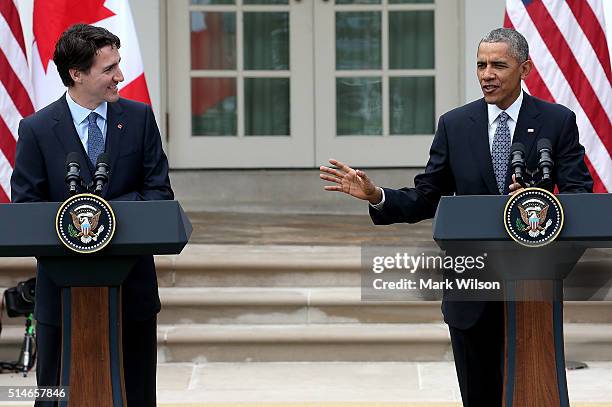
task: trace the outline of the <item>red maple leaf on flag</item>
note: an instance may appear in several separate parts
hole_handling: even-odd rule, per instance
[[[61,34],[69,27],[78,23],[92,24],[104,19],[115,15],[112,11],[104,7],[105,0],[34,0],[33,25],[34,36],[43,67],[46,73],[49,61],[51,60],[55,49],[55,45]]]

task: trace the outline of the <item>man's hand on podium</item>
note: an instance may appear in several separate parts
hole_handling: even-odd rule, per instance
[[[509,187],[509,195],[513,195],[523,189],[523,186],[516,181],[516,178],[514,174],[512,176],[512,182],[513,182]]]
[[[382,199],[382,190],[371,181],[363,171],[354,169],[343,163],[334,159],[328,160],[335,168],[323,166],[319,167],[321,172],[320,178],[334,183],[338,185],[327,185],[323,188],[327,191],[333,191],[342,192],[362,200],[366,200],[374,205],[379,203]]]

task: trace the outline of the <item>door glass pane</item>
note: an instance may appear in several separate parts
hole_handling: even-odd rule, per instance
[[[336,0],[335,4],[339,5],[352,4],[381,4],[381,0]]]
[[[434,12],[429,10],[427,11],[395,11],[389,12],[389,69],[434,69]]]
[[[434,134],[435,88],[434,77],[395,77],[390,79],[389,87],[390,91],[390,133],[395,135],[402,134]]]
[[[190,3],[192,5],[210,5],[229,4],[235,4],[235,0],[191,0]]]
[[[337,135],[382,135],[382,79],[379,77],[352,77],[350,78],[336,78],[336,117]]]
[[[204,70],[209,69],[219,70],[228,69],[236,69],[236,17],[235,13],[225,12],[190,12],[191,28],[191,69],[200,69]]]
[[[434,16],[433,11],[426,11],[395,11],[389,12],[389,69],[434,69]]]
[[[245,92],[245,136],[266,135],[273,135],[286,136],[290,134],[290,83],[289,78],[245,78],[244,82]]]
[[[288,0],[243,0],[243,4],[248,5],[260,5],[279,4],[284,4],[284,5],[288,4]]]
[[[192,105],[192,135],[197,136],[234,136],[237,134],[236,95],[236,78],[191,78]]]
[[[336,69],[340,70],[353,69],[381,69],[381,12],[336,12]]]
[[[433,4],[434,2],[434,0],[389,0],[389,3],[392,4]]]
[[[246,70],[285,70],[289,69],[289,13],[285,12],[244,12],[244,65]]]

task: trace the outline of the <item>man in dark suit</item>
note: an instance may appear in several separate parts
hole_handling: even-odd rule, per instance
[[[65,201],[69,196],[65,181],[67,155],[72,152],[80,153],[81,175],[86,183],[91,182],[97,156],[105,151],[110,157],[111,174],[101,196],[108,200],[166,200],[174,197],[169,181],[167,159],[162,149],[160,134],[151,108],[147,105],[120,98],[117,87],[124,79],[120,69],[119,38],[103,28],[80,24],[67,29],[58,40],[53,58],[63,82],[68,88],[67,92],[55,102],[20,122],[14,171],[11,180],[12,202]],[[155,268],[152,256],[142,256],[122,286],[123,322],[123,356],[127,401],[130,406],[152,407],[156,405],[156,315],[160,309]],[[58,384],[60,345],[60,291],[51,281],[44,268],[44,259],[39,259],[37,276],[35,317],[37,321],[37,381],[39,386],[54,386]]]
[[[321,178],[335,184],[326,186],[325,190],[343,192],[360,199],[369,201],[371,218],[375,224],[388,224],[400,222],[414,223],[434,216],[440,197],[444,195],[512,194],[521,188],[509,171],[510,146],[512,142],[520,142],[525,145],[527,166],[534,169],[538,164],[537,139],[548,138],[552,143],[555,163],[553,179],[560,193],[592,192],[593,182],[584,162],[584,149],[579,143],[575,114],[567,108],[531,97],[521,90],[521,81],[529,74],[532,65],[529,56],[528,44],[522,34],[510,29],[495,29],[482,39],[479,45],[477,56],[477,74],[484,98],[455,109],[440,117],[425,172],[415,177],[415,187],[396,190],[377,187],[362,170],[356,170],[337,160],[329,160],[337,168],[321,167]],[[502,405],[504,320],[502,303],[469,301],[459,302],[443,301],[442,308],[445,321],[449,326],[455,362],[464,407],[496,407]]]

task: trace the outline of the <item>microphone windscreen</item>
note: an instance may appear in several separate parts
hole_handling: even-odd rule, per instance
[[[544,149],[548,149],[548,150],[552,151],[552,145],[549,139],[545,138],[542,138],[538,140],[537,147],[538,151],[540,151]]]
[[[76,152],[69,152],[66,159],[66,165],[75,164],[79,165],[79,161],[80,155]]]
[[[101,153],[98,157],[96,162],[96,166],[101,165],[99,164],[104,164],[108,165],[110,158],[108,153]]]
[[[518,142],[516,142],[512,144],[511,149],[511,153],[513,153],[517,151],[520,151],[524,156],[525,154],[525,147],[522,143]]]

